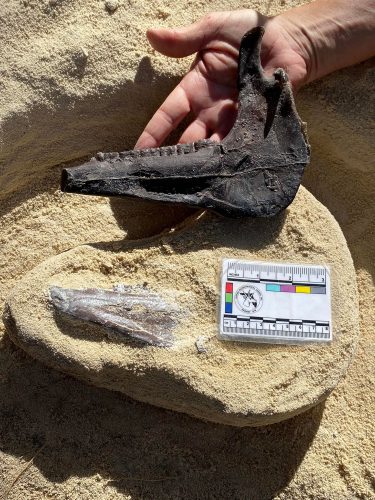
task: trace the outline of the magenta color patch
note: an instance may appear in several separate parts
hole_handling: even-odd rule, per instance
[[[281,292],[295,293],[296,291],[296,287],[293,285],[281,285]]]

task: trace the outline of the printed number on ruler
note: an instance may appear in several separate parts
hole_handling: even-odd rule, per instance
[[[296,343],[307,341],[326,342],[332,340],[331,303],[330,292],[330,275],[328,267],[319,265],[254,262],[227,259],[223,261],[221,293],[220,337],[226,340],[253,341],[283,343]]]

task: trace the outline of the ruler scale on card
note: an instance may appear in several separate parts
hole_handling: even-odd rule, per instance
[[[307,341],[326,342],[332,340],[331,303],[330,298],[330,275],[328,266],[300,264],[253,262],[225,259],[223,264],[221,296],[220,337],[226,340],[253,341],[279,343],[296,343]]]

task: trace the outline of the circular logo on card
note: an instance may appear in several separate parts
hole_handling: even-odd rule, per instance
[[[241,310],[248,313],[253,313],[257,311],[262,307],[263,299],[261,292],[255,287],[250,285],[244,285],[238,289],[235,295],[235,299],[236,303]]]

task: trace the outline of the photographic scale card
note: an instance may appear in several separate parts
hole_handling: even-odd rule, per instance
[[[224,340],[277,343],[330,342],[332,338],[330,271],[328,266],[288,263],[261,262],[224,259],[222,269],[219,337]]]

